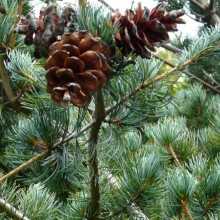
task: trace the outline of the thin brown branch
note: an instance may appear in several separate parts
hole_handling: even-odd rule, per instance
[[[124,97],[118,102],[114,105],[106,109],[106,115],[107,115],[111,112],[117,107],[128,100],[129,99],[142,90],[147,87],[148,87],[174,73],[175,72],[182,72],[182,69],[186,67],[192,63],[197,61],[200,58],[206,55],[210,49],[207,49],[200,54],[195,57],[192,58],[188,60],[176,67],[174,67],[171,69],[149,81],[142,84],[136,87],[131,93]]]
[[[15,175],[19,172],[27,167],[33,163],[44,157],[49,151],[48,149],[46,150],[34,157],[24,163],[7,174],[1,178],[0,179],[0,185],[7,179]],[[84,132],[90,128],[95,124],[96,120],[95,119],[93,120],[79,131],[77,132],[75,132],[66,138],[67,139],[61,140],[59,141],[52,146],[52,149],[71,140],[76,137],[80,134]]]
[[[193,219],[192,215],[188,206],[188,204],[184,196],[182,199],[181,197],[181,202],[186,213],[190,220],[194,220]]]
[[[210,0],[209,4],[209,8],[211,12],[212,13],[216,13],[217,9],[217,4],[216,0]]]
[[[135,215],[137,218],[137,216],[142,220],[149,220],[149,219],[137,205],[133,202],[128,208],[127,206],[127,210],[132,214],[130,215]],[[106,171],[104,172],[111,186],[115,188],[120,189],[121,187],[121,186],[118,181],[110,172]],[[121,211],[123,211],[122,209]]]
[[[163,79],[169,75],[175,72],[181,72],[182,70],[183,69],[188,66],[192,63],[195,62],[202,57],[208,54],[208,53],[213,49],[209,48],[203,51],[203,52],[192,58],[188,60],[176,67],[175,67],[170,70],[169,70],[163,74],[160,75],[154,78],[154,79],[147,82],[142,85],[140,89],[142,89],[149,86],[150,85],[154,84],[156,82],[161,80],[162,79]]]
[[[173,157],[176,163],[179,168],[182,168],[182,165],[179,160],[174,150],[170,144],[167,148],[167,150]]]
[[[205,75],[212,81],[213,81],[214,84],[216,84],[215,88],[216,87],[220,87],[219,81],[218,83],[212,76],[209,76],[211,75],[207,73],[205,69],[202,70]]]
[[[62,140],[59,141],[52,146],[52,148],[54,148],[62,144],[66,143],[71,140],[78,136],[80,134],[91,128],[96,122],[96,120],[94,119],[79,131],[77,131],[73,133],[66,138]]]
[[[17,97],[15,96],[10,84],[8,73],[7,69],[6,69],[4,61],[5,61],[3,57],[1,57],[0,60],[0,74],[3,87],[6,95],[8,99],[8,103],[15,111],[23,113],[27,115],[31,113],[30,112],[28,109],[23,108],[19,102],[18,101]]]
[[[8,102],[3,103],[3,108],[5,108],[9,105],[13,105],[15,103],[19,101],[19,100],[22,96],[24,92],[22,91],[20,91],[18,95],[13,98],[13,99]]]
[[[220,90],[219,90],[215,87],[212,86],[208,83],[196,76],[189,72],[184,70],[184,71],[181,72],[183,73],[195,80],[201,83],[205,86],[211,90],[215,91],[216,93],[220,94]],[[171,67],[173,67],[174,69],[175,65],[168,61],[157,55],[152,55],[157,59],[158,59],[162,61]]]
[[[13,219],[18,220],[29,220],[29,218],[24,215],[24,214],[19,211],[14,207],[10,204],[5,201],[4,199],[0,198],[0,209],[1,211],[6,213],[7,216]]]
[[[22,13],[23,2],[22,0],[18,0],[17,11],[16,16],[17,16],[14,23],[14,28],[12,29],[15,29],[19,21],[21,13]],[[12,49],[15,45],[16,38],[17,34],[18,33],[14,32],[11,34],[10,42],[10,46]]]
[[[23,2],[22,0],[18,0],[17,10],[16,17],[14,24],[14,28],[12,29],[15,29],[16,28],[20,18],[20,16],[22,12]],[[11,34],[10,42],[10,46],[12,49],[15,45],[15,42],[17,34],[18,33],[14,32]]]
[[[0,185],[6,180],[11,177],[15,175],[19,172],[27,167],[31,164],[37,161],[42,158],[46,155],[47,155],[49,151],[48,149],[44,151],[32,158],[21,165],[19,166],[15,169],[11,171],[7,174],[0,178]]]

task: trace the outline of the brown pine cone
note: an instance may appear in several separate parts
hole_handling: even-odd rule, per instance
[[[177,31],[176,24],[182,24],[186,22],[180,18],[184,14],[184,10],[172,11],[166,14],[165,13],[166,5],[160,2],[155,8],[150,11],[145,6],[143,9],[140,3],[135,13],[133,10],[127,10],[125,15],[123,17],[117,9],[115,15],[111,19],[111,23],[119,22],[120,29],[115,39],[116,44],[121,50],[123,55],[127,55],[133,51],[144,58],[150,58],[151,54],[149,50],[155,51],[157,49],[154,47],[159,47],[160,43],[169,43],[169,38],[168,31]]]
[[[50,45],[58,40],[66,32],[70,32],[72,28],[72,23],[75,19],[75,12],[73,8],[69,7],[64,8],[60,15],[58,14],[56,5],[52,5],[45,8],[43,7],[40,11],[39,18],[35,17],[32,13],[27,13],[26,17],[22,18],[20,23],[14,31],[20,34],[26,35],[24,42],[28,45],[34,44],[35,46],[34,56],[37,58],[44,57],[48,57],[49,47]]]
[[[5,14],[6,12],[4,8],[5,7],[0,7],[0,12],[1,14]]]
[[[56,42],[50,46],[49,57],[46,62],[45,67],[47,71],[46,73],[47,85],[47,92],[51,94],[51,96],[55,103],[62,106],[67,106],[69,102],[80,107],[89,103],[93,92],[101,89],[104,85],[107,79],[111,77],[111,69],[108,64],[109,58],[109,47],[100,38],[94,37],[86,31],[81,31],[76,33],[64,34],[61,41]]]

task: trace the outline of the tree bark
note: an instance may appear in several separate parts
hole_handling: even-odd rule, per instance
[[[89,218],[87,219],[94,220],[98,220],[101,218],[100,201],[100,197],[99,176],[98,161],[97,146],[100,128],[103,121],[105,117],[105,111],[104,100],[103,91],[101,90],[97,92],[96,96],[96,100],[94,116],[93,116],[96,121],[92,128],[91,129],[90,134],[90,138],[88,148],[88,158],[89,168],[90,188],[90,197],[91,195],[90,205]]]
[[[29,218],[27,217],[22,213],[10,204],[5,201],[5,200],[0,198],[0,211],[5,212],[7,216],[11,217],[12,219],[19,220],[29,220]]]
[[[218,25],[220,24],[220,18],[217,13],[217,4],[216,0],[210,0],[208,4],[206,0],[188,0],[192,3],[202,11],[201,17],[203,21],[207,23],[209,26],[213,26]],[[196,15],[199,16],[199,14]]]

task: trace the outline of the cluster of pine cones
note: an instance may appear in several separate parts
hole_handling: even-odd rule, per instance
[[[46,57],[47,59],[45,66],[46,70],[47,88],[47,92],[50,93],[54,102],[62,106],[67,106],[70,102],[75,105],[80,107],[86,105],[90,102],[93,92],[97,91],[103,87],[106,81],[111,78],[112,72],[109,64],[110,58],[110,50],[107,44],[98,37],[95,37],[86,31],[76,31],[74,24],[76,21],[76,13],[74,9],[70,7],[66,7],[59,16],[56,7],[54,5],[41,9],[39,18],[35,18],[32,14],[28,14],[25,18],[21,19],[21,23],[17,27],[15,31],[21,34],[25,34],[25,43],[28,45],[35,44],[35,50],[34,54],[36,58]],[[184,10],[172,11],[169,13],[165,13],[166,6],[160,2],[155,8],[150,11],[146,8],[142,8],[141,4],[138,5],[138,9],[134,12],[133,10],[129,10],[123,15],[117,10],[110,20],[110,25],[116,22],[120,27],[115,39],[116,46],[120,48],[123,55],[127,55],[133,51],[144,58],[150,58],[150,50],[155,50],[155,47],[159,47],[160,43],[169,43],[169,38],[168,31],[177,31],[176,24],[181,23],[186,23],[180,17],[184,14]]]

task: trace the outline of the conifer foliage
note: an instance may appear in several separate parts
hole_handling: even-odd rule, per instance
[[[43,7],[37,17],[31,12],[26,13],[23,7],[29,3],[21,0],[12,1],[4,0],[0,2],[0,72],[1,76],[0,123],[0,219],[64,219],[86,219],[90,220],[107,219],[218,219],[220,198],[219,148],[220,132],[219,108],[220,98],[216,91],[204,90],[204,82],[192,83],[187,70],[197,63],[219,53],[220,28],[216,27],[205,30],[190,47],[177,55],[170,68],[164,68],[164,62],[169,64],[169,61],[163,60],[155,53],[157,48],[170,41],[168,31],[177,31],[177,24],[185,23],[181,17],[184,13],[182,9],[165,12],[167,6],[161,2],[151,10],[139,4],[135,10],[128,9],[123,16],[118,10],[112,15],[106,7],[98,5],[94,6],[84,2],[78,6],[61,8],[55,1],[47,1],[47,6]],[[173,94],[172,90],[180,79],[188,86]]]

